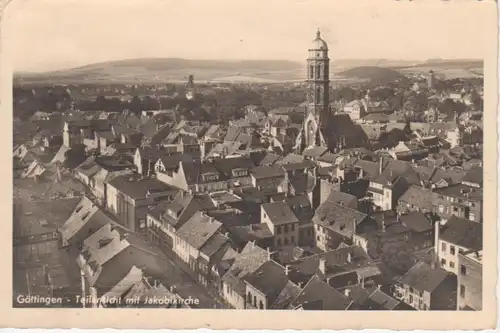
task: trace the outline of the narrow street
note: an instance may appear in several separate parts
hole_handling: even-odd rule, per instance
[[[183,298],[187,298],[190,297],[195,299],[199,299],[199,305],[192,307],[201,308],[206,308],[211,309],[216,308],[220,309],[225,308],[231,308],[223,302],[218,295],[214,295],[209,292],[208,289],[199,283],[184,271],[189,269],[186,265],[175,258],[175,254],[173,252],[169,255],[157,247],[152,244],[151,245],[156,249],[159,254],[160,252],[165,260],[165,274],[162,282],[168,287],[173,286],[174,290],[173,291]]]

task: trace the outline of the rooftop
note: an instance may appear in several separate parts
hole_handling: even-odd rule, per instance
[[[427,264],[423,262],[419,262],[412,267],[406,274],[399,279],[399,282],[405,285],[411,286],[419,291],[427,291],[432,293],[450,274],[450,273],[441,268],[433,268]]]
[[[169,192],[174,196],[179,190],[158,180],[153,178],[143,177],[136,175],[121,175],[114,178],[107,183],[112,186],[121,192],[133,199],[142,199],[147,198],[149,194],[158,193]]]
[[[177,236],[181,238],[195,249],[200,250],[207,242],[211,238],[218,232],[223,224],[213,218],[208,216],[201,212],[197,212],[182,225],[177,232]]]
[[[63,199],[23,202],[19,200],[14,200],[14,223],[13,227],[14,237],[22,237],[42,234],[56,231],[58,227],[62,226],[66,220],[70,217],[73,211],[82,198],[61,198]]]
[[[467,249],[474,250],[480,250],[483,246],[483,224],[454,216],[452,216],[446,223],[442,229],[443,229],[440,233],[440,239]]]
[[[316,310],[347,310],[352,302],[349,298],[325,282],[324,282],[314,275],[307,283],[297,298],[293,302],[294,307],[302,305],[306,306],[311,303],[320,303]]]
[[[268,215],[270,221],[275,225],[280,225],[290,223],[294,223],[299,222],[298,218],[295,215],[288,204],[284,202],[276,202],[274,203],[265,203],[261,206],[263,211]]]

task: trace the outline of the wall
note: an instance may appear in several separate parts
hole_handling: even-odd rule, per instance
[[[431,310],[456,310],[457,292],[457,277],[453,275],[450,275],[432,292],[431,297]]]
[[[245,298],[238,294],[230,285],[225,282],[223,284],[223,296],[226,301],[236,309],[245,309]]]
[[[458,257],[458,270],[457,303],[457,309],[460,310],[467,306],[477,311],[482,310],[482,264],[475,261],[461,254]],[[461,286],[465,287],[465,293],[461,296]],[[465,271],[460,270],[462,265],[465,267]]]
[[[274,245],[276,249],[284,245],[299,245],[299,223],[286,223],[286,224],[275,226],[274,241]]]
[[[440,239],[438,252],[438,261],[441,267],[446,270],[457,275],[459,271],[458,259],[459,251],[464,251],[468,250]],[[451,253],[451,247],[454,247],[454,254]],[[442,260],[446,260],[443,265]],[[444,251],[442,250],[444,245]]]
[[[246,286],[245,299],[247,308],[255,308],[259,309],[260,308],[265,309],[268,307],[267,304],[267,300],[265,296],[259,291],[249,284],[247,282]],[[251,302],[249,302],[249,296],[252,298]]]
[[[143,174],[143,167],[142,169],[143,163],[141,162],[143,162],[138,150],[137,149],[134,155],[134,165],[136,166],[138,174]]]
[[[393,295],[396,299],[400,300],[414,308],[420,310],[431,310],[431,294],[427,291],[423,291],[417,290],[407,285],[396,285]]]
[[[195,249],[186,242],[181,238],[179,236],[175,236],[174,241],[174,250],[175,252],[184,262],[189,263],[191,258],[196,259],[198,258],[199,252],[199,251]],[[193,271],[195,270],[194,268]]]
[[[111,211],[116,214],[117,212],[117,189],[112,186],[109,183],[105,186],[107,187],[106,194],[106,207]]]
[[[314,244],[314,231],[313,227],[314,227],[312,223],[308,223],[306,224],[299,224],[299,246],[313,246]]]

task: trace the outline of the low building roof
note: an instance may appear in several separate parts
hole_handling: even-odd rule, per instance
[[[431,293],[450,275],[450,273],[441,268],[433,268],[427,264],[423,262],[419,262],[413,266],[410,270],[399,279],[399,282],[403,284],[414,288],[420,291],[427,291]]]
[[[283,177],[285,176],[285,172],[281,166],[279,165],[270,165],[268,166],[262,166],[256,167],[251,170],[251,174],[257,179],[261,179],[279,177]]]
[[[452,216],[445,224],[440,234],[440,239],[464,248],[472,250],[480,250],[483,246],[483,224],[454,216]]]
[[[275,225],[279,225],[293,223],[298,223],[299,221],[293,212],[288,204],[284,202],[277,202],[273,203],[265,203],[261,205],[262,209],[268,216],[271,222]]]
[[[433,226],[430,220],[422,213],[418,211],[412,211],[407,213],[400,215],[400,219],[401,223],[405,225],[408,228],[416,232],[422,232],[432,230]]]
[[[21,237],[37,235],[56,231],[71,215],[73,211],[82,198],[65,198],[63,199],[53,200],[31,201],[26,202],[18,200],[14,200],[14,222],[13,227],[14,237]]]
[[[483,180],[483,168],[481,167],[473,167],[468,171],[464,177],[463,176],[462,182],[465,182],[475,184],[482,186]]]
[[[321,280],[318,276],[314,275],[307,283],[296,299],[293,301],[292,305],[296,307],[301,305],[305,307],[309,304],[314,303],[318,305],[314,307],[317,310],[347,310],[351,304],[352,300],[325,282]]]
[[[264,294],[267,298],[268,306],[272,306],[289,280],[285,273],[285,269],[274,261],[266,261],[256,270],[245,277],[244,280],[249,284]]]
[[[200,250],[216,233],[221,227],[223,224],[213,218],[208,216],[201,212],[197,212],[185,223],[181,226],[177,232],[177,236],[181,238],[195,249]]]
[[[268,260],[268,252],[251,242],[249,242],[238,255],[237,255],[233,264],[227,273],[223,276],[222,280],[232,288],[235,292],[241,296],[245,296],[245,285],[243,278],[252,273]]]
[[[112,186],[121,192],[125,194],[133,199],[142,199],[147,197],[149,193],[171,192],[174,196],[179,190],[156,179],[150,178],[144,178],[137,175],[120,175],[110,180],[108,184]]]

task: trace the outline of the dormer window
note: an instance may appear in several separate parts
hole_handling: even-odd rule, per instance
[[[216,173],[206,173],[202,175],[204,181],[217,181],[219,179],[219,175]]]
[[[98,247],[101,248],[102,248],[110,243],[111,243],[112,239],[110,238],[102,238],[104,239],[100,239],[98,243]]]
[[[243,177],[248,175],[248,170],[240,168],[236,168],[238,169],[233,169],[232,172],[233,177]]]

